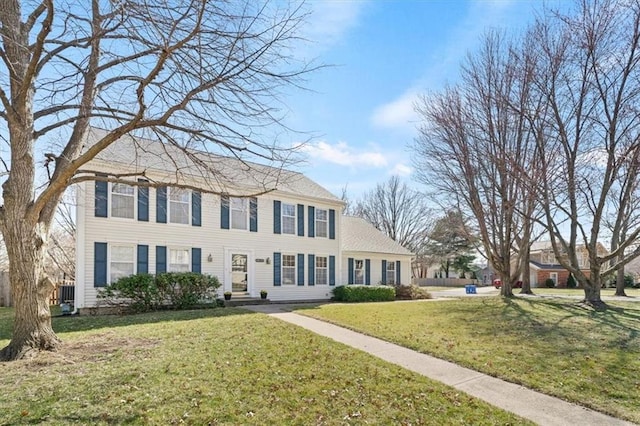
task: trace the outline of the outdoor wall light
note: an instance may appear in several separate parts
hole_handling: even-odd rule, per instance
[[[212,262],[213,259],[212,254],[209,254],[207,258],[208,263],[209,262]]]
[[[269,264],[272,262],[270,262],[270,258],[268,256],[266,259],[266,262],[264,263]]]

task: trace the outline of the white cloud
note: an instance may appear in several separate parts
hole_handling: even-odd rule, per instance
[[[385,167],[387,164],[386,156],[377,150],[365,151],[351,147],[345,142],[340,142],[333,144],[323,141],[306,144],[302,148],[311,158],[353,168],[374,168]]]
[[[511,0],[474,0],[470,5],[464,18],[448,33],[443,35],[443,42],[431,59],[432,65],[426,68],[419,79],[415,81],[399,96],[382,105],[375,108],[371,116],[371,123],[378,127],[399,129],[412,134],[415,130],[419,118],[414,109],[414,103],[418,98],[418,94],[431,90],[437,90],[442,87],[448,82],[455,82],[459,73],[460,65],[466,54],[478,44],[481,36],[488,28],[497,27],[503,27],[506,17],[513,21],[513,9],[518,7],[518,2]]]
[[[406,92],[397,99],[381,106],[376,108],[371,118],[372,123],[379,127],[395,128],[396,127],[404,127],[408,125],[414,126],[418,118],[417,114],[414,110],[414,104],[417,99],[417,92],[413,89]]]
[[[368,1],[337,1],[317,1],[309,3],[311,11],[308,21],[303,33],[304,38],[310,41],[312,45],[310,48],[317,54],[322,51],[339,42],[349,30],[357,25],[364,9],[367,5]]]
[[[406,177],[410,175],[413,170],[410,166],[408,166],[405,164],[401,163],[397,163],[390,172],[391,175],[396,175],[402,177]]]

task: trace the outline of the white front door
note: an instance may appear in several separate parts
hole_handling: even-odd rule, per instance
[[[253,254],[249,251],[227,249],[225,258],[226,262],[225,273],[224,291],[230,291],[234,293],[251,294],[253,287]]]

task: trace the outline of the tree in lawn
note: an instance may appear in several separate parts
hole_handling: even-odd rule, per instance
[[[196,0],[173,0],[168,2],[128,1],[103,2],[98,0],[62,2],[47,0],[32,2],[6,0],[0,9],[0,90],[2,133],[10,146],[10,158],[2,159],[7,178],[3,184],[3,204],[0,210],[0,227],[6,245],[15,313],[12,341],[0,353],[0,360],[18,359],[39,350],[54,350],[60,343],[51,326],[48,298],[53,286],[43,267],[55,211],[68,185],[94,178],[131,184],[137,176],[117,175],[98,177],[83,170],[83,166],[121,137],[131,134],[148,135],[178,149],[189,147],[244,158],[248,155],[281,164],[292,152],[265,137],[270,125],[280,123],[279,95],[287,88],[300,83],[301,76],[311,68],[293,57],[293,44],[298,42],[297,33],[307,13],[300,7],[256,1],[219,2]],[[98,125],[109,130],[92,146],[83,148],[90,125]],[[37,168],[44,163],[49,171],[47,182],[36,189]],[[155,186],[177,184],[177,176]],[[57,149],[48,139],[62,140]]]
[[[493,32],[486,35],[479,51],[469,55],[462,69],[460,83],[441,92],[423,96],[416,108],[422,119],[418,137],[413,146],[417,178],[430,188],[432,195],[442,203],[459,209],[477,229],[478,238],[484,254],[502,282],[501,292],[502,296],[512,296],[512,284],[519,280],[528,263],[528,255],[531,242],[537,203],[525,177],[539,175],[533,161],[536,149],[529,121],[518,110],[541,101],[531,98],[531,71],[535,62],[532,52],[506,40],[503,34]],[[528,273],[524,275],[525,291],[529,288]]]
[[[584,289],[585,302],[596,307],[603,304],[600,294],[603,277],[622,268],[640,253],[637,241],[640,234],[640,223],[629,221],[637,195],[640,161],[640,116],[637,111],[640,100],[640,3],[616,0],[594,2],[578,1],[570,12],[543,13],[527,36],[528,42],[538,57],[533,75],[535,81],[534,92],[546,100],[543,110],[534,107],[523,110],[533,124],[539,149],[536,165],[543,175],[536,180],[539,204],[544,210],[544,225],[548,232],[559,263],[571,273]],[[582,270],[577,248],[582,246],[586,249],[590,269],[588,275]],[[601,249],[601,239],[611,236],[613,249],[608,253]],[[607,223],[611,224],[611,234],[607,236]]]
[[[470,254],[475,247],[475,243],[476,237],[466,224],[461,212],[454,210],[448,210],[445,215],[437,220],[427,238],[424,251],[432,263],[439,263],[445,278],[449,278],[450,270],[455,269],[461,272],[470,271],[470,264],[473,260],[474,256]]]
[[[366,220],[399,244],[411,251],[415,252],[419,251],[420,247],[424,242],[426,235],[431,226],[432,212],[424,195],[408,187],[406,183],[401,183],[399,176],[391,176],[388,181],[376,184],[376,188],[364,194],[362,198],[352,208],[353,214]]]

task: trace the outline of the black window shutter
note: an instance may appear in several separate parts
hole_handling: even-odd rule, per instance
[[[387,283],[386,273],[387,267],[387,263],[386,259],[381,261],[382,265],[382,277],[381,281],[383,285],[386,285]]]
[[[192,260],[192,272],[197,273],[201,273],[201,249],[199,248],[192,248],[191,253],[192,257],[191,262]]]
[[[230,203],[229,198],[229,196],[225,195],[221,195],[221,229],[229,229],[229,217],[230,213],[229,208],[230,208],[229,203]]]
[[[274,204],[273,214],[274,234],[281,234],[281,201],[277,200],[274,200],[273,204]]]
[[[94,287],[105,287],[107,284],[107,243],[95,242],[94,245]]]
[[[309,206],[308,209],[308,217],[309,215],[308,222],[308,233],[309,237],[315,237],[315,209],[313,206]]]
[[[304,286],[304,263],[305,255],[303,254],[298,254],[297,257],[297,273],[298,277],[297,281],[298,281],[297,285],[300,286]]]
[[[201,213],[202,197],[201,193],[197,191],[193,191],[191,200],[192,208],[191,216],[192,226],[201,226]]]
[[[137,216],[138,221],[149,221],[149,187],[145,186],[138,186],[137,190],[138,196],[137,205],[138,209]],[[144,179],[138,179],[138,182],[143,183],[149,182]]]
[[[257,232],[258,230],[258,205],[257,198],[252,196],[249,200],[250,226],[250,232]]]
[[[137,245],[137,274],[148,274],[148,245]]]
[[[274,275],[274,286],[281,286],[281,253],[277,252],[274,252],[273,257],[274,257],[273,261]]]
[[[335,256],[329,256],[329,285],[331,286],[335,286],[336,282],[335,277]]]
[[[95,217],[108,217],[108,182],[95,180]],[[106,177],[106,175],[102,174],[96,174],[97,177]]]
[[[166,246],[156,246],[156,274],[164,273],[167,272],[167,250]]]
[[[304,236],[304,205],[298,203],[297,207],[297,211],[298,219],[297,217],[298,236]]]
[[[329,213],[329,239],[335,239],[335,210],[330,208]]]
[[[370,259],[365,259],[365,285],[369,285],[371,284],[370,263]]]
[[[167,187],[158,187],[156,190],[156,223],[167,223]]]

